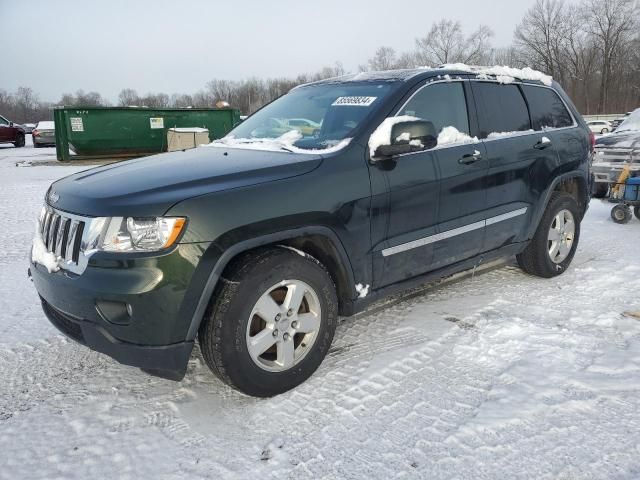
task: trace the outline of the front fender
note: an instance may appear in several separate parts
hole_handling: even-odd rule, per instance
[[[204,259],[198,270],[205,271],[206,278],[199,281],[203,284],[203,288],[195,287],[201,292],[198,297],[196,307],[191,319],[190,326],[185,340],[190,341],[195,339],[206,309],[217,284],[230,261],[238,255],[255,248],[267,245],[276,245],[281,242],[312,236],[321,236],[330,241],[338,256],[337,262],[343,269],[343,274],[351,291],[355,291],[353,287],[355,284],[353,270],[345,249],[338,237],[330,228],[322,226],[308,226],[260,236],[235,243],[222,252],[217,244],[212,244],[204,255]]]

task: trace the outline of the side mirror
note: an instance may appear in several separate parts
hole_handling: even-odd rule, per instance
[[[434,125],[431,122],[417,119],[400,121],[398,117],[392,117],[385,120],[371,138],[377,137],[381,144],[376,146],[372,156],[372,160],[378,160],[387,159],[397,155],[430,149],[437,145],[437,137]]]
[[[10,121],[9,123],[9,127],[13,127],[14,126],[14,122]]]

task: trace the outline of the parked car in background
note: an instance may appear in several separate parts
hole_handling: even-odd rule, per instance
[[[632,112],[627,112],[624,116],[611,121],[611,130],[612,132],[616,130],[620,125],[631,113]]]
[[[504,69],[457,67],[362,73],[300,86],[253,114],[223,138],[204,147],[104,166],[71,175],[52,184],[45,197],[32,250],[30,272],[48,320],[69,337],[125,363],[166,378],[182,380],[195,342],[199,341],[205,362],[224,382],[252,396],[273,396],[295,387],[313,374],[329,350],[340,315],[354,315],[385,296],[467,269],[496,258],[515,255],[523,271],[545,278],[560,275],[569,267],[579,242],[581,221],[589,205],[589,172],[593,134],[559,85],[538,71],[510,69],[524,78],[505,78]],[[309,117],[323,120],[318,135],[303,137],[293,128],[281,133],[288,120]]]
[[[611,132],[611,125],[608,121],[600,120],[587,121],[587,125],[592,132],[598,134],[603,134]]]
[[[35,127],[32,132],[32,136],[34,148],[39,148],[45,146],[55,146],[55,130],[53,121],[40,121]]]
[[[25,131],[25,133],[30,134],[31,134],[36,125],[37,124],[31,123],[26,123],[22,124],[22,126]]]
[[[631,176],[640,175],[640,108],[629,114],[612,134],[597,139],[595,145],[595,153],[592,166],[593,182],[593,196],[597,198],[605,198],[610,186],[616,182],[625,166],[629,166]],[[631,165],[633,158],[635,162]]]
[[[0,144],[7,143],[12,143],[16,147],[24,147],[25,143],[25,132],[24,128],[20,125],[12,122],[4,117],[0,115]]]

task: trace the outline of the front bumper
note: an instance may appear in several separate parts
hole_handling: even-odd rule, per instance
[[[92,257],[85,271],[80,275],[64,270],[50,273],[42,265],[31,263],[29,271],[42,302],[44,312],[50,321],[66,335],[92,349],[108,355],[121,363],[142,368],[165,378],[180,379],[184,374],[195,339],[186,337],[192,322],[195,304],[191,299],[194,293],[202,289],[193,278],[207,244],[187,244],[178,246],[170,252],[162,255],[123,258],[112,254]]]
[[[55,145],[55,136],[36,136],[31,138],[34,144],[41,145]]]
[[[53,325],[65,335],[93,350],[103,353],[123,364],[138,367],[158,376],[173,380],[181,380],[184,376],[189,358],[193,347],[193,341],[163,346],[149,346],[133,344],[117,340],[102,327],[86,320],[77,318],[58,310],[41,297],[40,297],[44,313]]]

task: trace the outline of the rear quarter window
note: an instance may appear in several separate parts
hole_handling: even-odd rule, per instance
[[[523,85],[522,88],[530,108],[533,126],[534,129],[538,131],[547,128],[559,128],[568,127],[573,125],[573,120],[566,107],[556,92],[549,88],[540,87],[528,85]],[[596,122],[593,124],[602,124],[605,122]]]
[[[531,129],[529,114],[526,103],[517,85],[509,85],[487,82],[471,82],[478,112],[479,128],[479,138],[486,138],[492,133],[500,133],[526,131]]]

